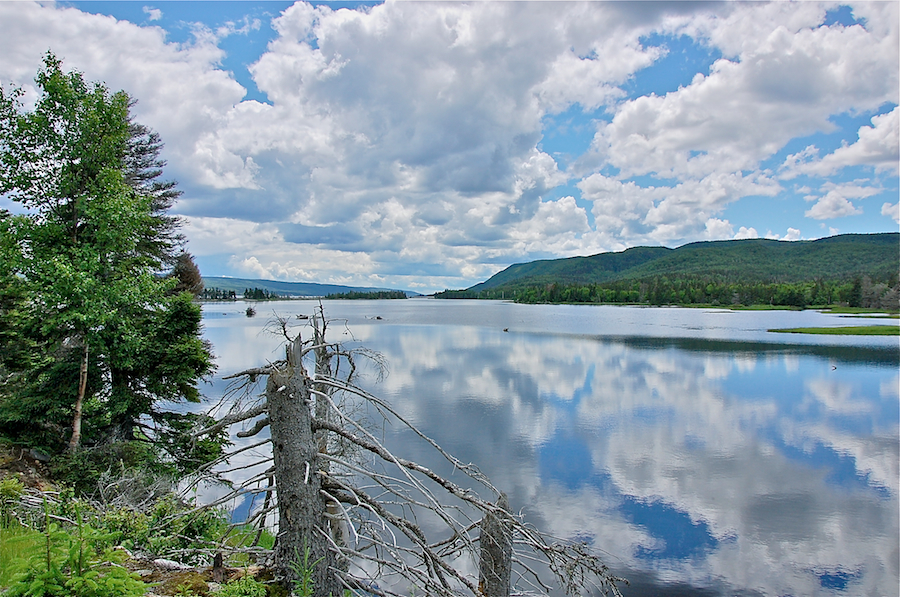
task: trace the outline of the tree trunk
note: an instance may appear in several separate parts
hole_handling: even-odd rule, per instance
[[[83,404],[85,395],[88,372],[88,366],[89,350],[86,342],[84,345],[84,351],[81,363],[79,379],[78,393],[75,406],[75,410],[73,418],[72,433],[68,447],[69,453],[74,453],[78,448],[80,444],[82,421]]]
[[[314,350],[315,358],[315,370],[316,378],[325,377],[331,377],[331,356],[328,348],[325,344],[325,335],[327,324],[323,314],[314,313],[312,317],[313,327],[313,343],[318,347]],[[332,417],[330,405],[326,399],[316,395],[315,400],[315,417],[324,421],[330,421]],[[316,437],[319,453],[326,453],[328,446],[328,436],[326,431],[317,431]],[[317,383],[313,385],[316,391],[330,396],[332,392],[331,387],[321,383]],[[323,470],[328,470],[326,461]]]
[[[326,504],[320,493],[321,485],[319,470],[318,448],[311,426],[311,405],[308,379],[299,360],[289,358],[290,364],[284,369],[269,375],[266,389],[274,462],[274,470],[279,512],[279,527],[275,557],[277,567],[288,583],[295,584],[301,577],[296,568],[304,566],[304,554],[309,550],[307,567],[311,569],[313,595],[325,597],[342,595],[343,587],[335,575],[336,557],[328,549],[327,538]],[[300,341],[298,336],[290,350],[299,355]]]
[[[327,324],[321,304],[318,311],[312,315],[313,331],[313,344],[319,348],[314,349],[315,359],[315,372],[317,380],[331,377],[333,373],[331,364],[332,356],[331,350],[326,345],[326,332]],[[349,542],[349,528],[346,521],[339,511],[339,506],[332,501],[328,501],[327,506],[329,531],[332,541],[340,547],[346,547]],[[328,400],[317,394],[315,398],[315,416],[319,421],[332,422],[334,415]],[[328,432],[324,430],[316,431],[316,440],[319,453],[328,454]],[[333,395],[333,387],[317,381],[313,386],[315,390],[321,394]],[[330,463],[326,460],[321,460],[321,469],[327,473],[330,469]],[[347,572],[350,561],[344,560],[339,562],[342,571]]]
[[[510,530],[504,520],[496,515],[488,512],[481,522],[479,574],[479,588],[484,597],[509,597],[510,591],[511,563],[512,557],[512,539]],[[508,512],[509,506],[507,496],[502,492],[497,506]]]

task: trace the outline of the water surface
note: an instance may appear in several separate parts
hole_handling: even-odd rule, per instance
[[[617,572],[633,581],[625,595],[897,595],[900,564],[900,503],[898,499],[900,448],[900,348],[897,337],[837,337],[772,334],[768,328],[859,324],[853,320],[811,311],[738,312],[700,309],[525,305],[485,301],[440,301],[419,299],[403,301],[326,301],[332,338],[380,351],[388,363],[389,375],[379,382],[374,374],[362,378],[363,387],[392,402],[403,414],[460,459],[476,463],[535,525],[557,536],[588,540]],[[315,302],[293,301],[258,304],[255,319],[244,317],[245,303],[206,304],[204,322],[222,375],[281,357],[278,338],[261,331],[269,315],[312,314]],[[387,429],[387,441],[396,452],[440,469],[442,464],[404,432]],[[225,386],[215,379],[205,393],[214,398]]]

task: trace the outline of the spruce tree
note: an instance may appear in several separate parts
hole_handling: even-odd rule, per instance
[[[178,193],[173,182],[161,182],[160,137],[132,119],[133,100],[123,91],[111,93],[102,83],[86,84],[80,72],[64,72],[60,60],[48,53],[36,78],[40,96],[33,110],[24,109],[21,89],[0,89],[0,193],[20,205],[22,213],[0,217],[0,308],[4,323],[0,324],[0,428],[8,434],[76,452],[84,438],[94,445],[113,438],[134,439],[137,426],[143,439],[153,439],[171,430],[173,417],[160,407],[167,401],[198,400],[197,380],[212,370],[210,347],[200,338],[200,311],[189,293],[175,293],[176,279],[162,275],[177,259],[181,245],[177,219],[167,213]]]

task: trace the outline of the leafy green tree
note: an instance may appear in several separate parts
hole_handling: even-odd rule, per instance
[[[36,80],[41,95],[32,111],[23,108],[20,89],[0,90],[0,192],[21,205],[23,214],[0,216],[0,309],[4,316],[0,331],[3,384],[0,394],[0,427],[37,433],[51,444],[60,444],[69,428],[68,449],[74,452],[81,445],[84,420],[88,420],[93,443],[109,438],[134,439],[137,424],[148,428],[140,436],[157,435],[171,417],[157,408],[162,401],[198,400],[197,380],[212,370],[212,356],[200,336],[200,312],[190,293],[174,293],[178,277],[161,276],[161,268],[177,261],[177,220],[165,212],[178,195],[173,183],[160,182],[159,137],[131,120],[132,99],[124,92],[111,93],[102,83],[86,84],[80,72],[63,72],[61,62],[49,53]]]

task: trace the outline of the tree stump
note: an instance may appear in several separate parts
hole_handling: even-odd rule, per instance
[[[482,520],[480,537],[479,590],[486,597],[509,597],[510,591],[511,563],[512,557],[512,535],[509,527],[504,518],[488,511]],[[497,504],[504,512],[508,513],[509,507],[508,499],[505,493],[501,493]]]

